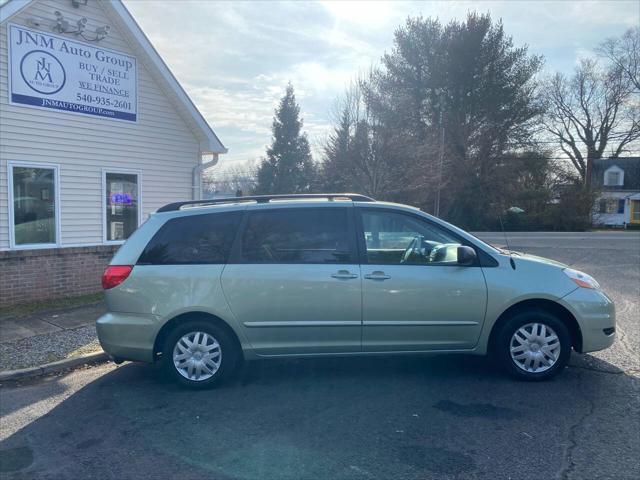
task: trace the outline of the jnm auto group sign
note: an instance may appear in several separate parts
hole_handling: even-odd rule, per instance
[[[135,58],[125,54],[88,45],[68,39],[31,30],[15,25],[10,25],[8,32],[10,84],[9,93],[11,103],[137,122],[137,67]]]

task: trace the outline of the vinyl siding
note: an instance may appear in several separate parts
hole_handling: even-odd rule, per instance
[[[85,245],[102,243],[103,234],[102,189],[102,168],[139,170],[141,174],[142,219],[167,202],[192,199],[192,172],[199,159],[200,145],[196,135],[180,112],[179,107],[170,100],[171,96],[164,92],[144,64],[141,56],[136,54],[98,2],[90,0],[88,5],[75,10],[69,0],[40,0],[33,3],[13,17],[9,22],[51,34],[59,35],[51,30],[57,9],[73,24],[81,17],[87,17],[87,30],[92,31],[98,26],[111,25],[110,35],[98,46],[136,56],[138,66],[138,123],[120,121],[84,115],[44,110],[8,104],[7,21],[0,26],[0,250],[9,248],[7,161],[50,163],[60,165],[60,203],[61,245]],[[27,25],[28,18],[36,18],[42,23],[38,28]]]

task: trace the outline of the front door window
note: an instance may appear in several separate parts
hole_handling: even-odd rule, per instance
[[[105,174],[106,189],[105,187],[106,203],[106,241],[121,241],[126,239],[135,231],[138,226],[139,212],[139,200],[138,195],[139,187],[137,174],[121,173],[114,173],[109,172]]]
[[[631,223],[640,223],[640,200],[632,200],[631,203]]]
[[[457,263],[457,247],[461,245],[458,240],[440,228],[404,214],[386,211],[372,210],[363,210],[362,217],[367,263],[372,264],[398,264],[419,265]]]

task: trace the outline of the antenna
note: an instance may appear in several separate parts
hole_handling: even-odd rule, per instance
[[[498,216],[502,232],[503,233],[505,242],[509,256],[509,261],[512,268],[514,271],[516,268],[516,266],[512,256],[510,247],[508,241],[507,235],[505,230],[504,227],[502,219],[502,214],[499,214]]]

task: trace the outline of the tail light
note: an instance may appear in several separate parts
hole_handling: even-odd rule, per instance
[[[112,266],[108,266],[104,272],[102,278],[102,285],[103,289],[110,289],[115,287],[122,283],[130,274],[134,266],[126,265],[114,265]]]

